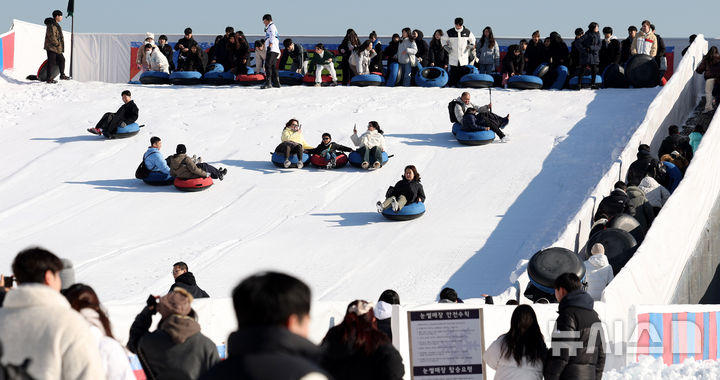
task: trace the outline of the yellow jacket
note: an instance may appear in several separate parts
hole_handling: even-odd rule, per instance
[[[284,142],[290,141],[295,142],[302,145],[304,149],[312,149],[315,147],[308,144],[304,138],[301,131],[294,131],[290,128],[284,128],[281,137],[281,141]]]

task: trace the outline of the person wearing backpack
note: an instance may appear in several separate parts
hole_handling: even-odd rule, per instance
[[[170,168],[160,152],[162,145],[162,141],[158,136],[153,136],[150,140],[151,145],[145,153],[143,157],[143,161],[146,167],[149,172],[160,172],[169,176],[170,174]]]

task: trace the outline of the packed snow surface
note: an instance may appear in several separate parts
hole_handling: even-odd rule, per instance
[[[626,367],[619,371],[615,370],[608,371],[603,374],[603,379],[608,380],[656,380],[660,379],[675,380],[710,380],[720,378],[720,361],[713,360],[697,361],[692,359],[688,359],[681,364],[675,364],[668,366],[664,364],[662,358],[654,358],[647,356],[640,358],[639,362],[630,364]]]
[[[215,297],[227,297],[240,279],[259,270],[270,269],[293,273],[311,284],[314,301],[349,301],[359,298],[374,300],[387,287],[398,291],[404,303],[431,302],[443,286],[455,287],[461,297],[477,297],[483,293],[496,294],[510,285],[508,277],[522,259],[553,243],[641,122],[658,89],[555,91],[492,90],[493,110],[502,116],[511,113],[510,142],[471,147],[458,144],[451,134],[446,104],[463,90],[428,88],[287,87],[268,90],[238,87],[143,86],[63,81],[55,85],[27,82],[9,75],[0,76],[0,147],[5,164],[0,167],[0,273],[9,273],[13,254],[26,247],[39,244],[75,263],[77,280],[94,286],[104,303],[142,302],[148,295],[164,293],[172,282],[171,264],[185,260],[202,288]],[[370,172],[350,167],[334,170],[275,168],[269,159],[289,118],[299,118],[307,141],[316,146],[323,132],[331,133],[335,141],[348,146],[354,124],[363,132],[369,120],[377,120],[385,132],[388,153],[393,156],[385,167]],[[229,169],[226,178],[205,191],[187,194],[171,187],[150,187],[133,176],[152,135],[163,138],[163,153],[170,156],[179,142],[211,164]],[[427,197],[425,216],[410,222],[391,222],[377,213],[374,205],[410,163],[418,166]],[[104,112],[113,112],[121,105],[120,92],[129,88],[140,111],[141,134],[129,139],[106,140],[87,133]],[[489,91],[469,89],[474,103],[487,104]]]

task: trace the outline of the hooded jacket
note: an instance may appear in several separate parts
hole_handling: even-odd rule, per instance
[[[149,171],[161,172],[168,175],[170,174],[170,168],[167,163],[158,149],[151,146],[144,154],[143,159],[145,165]]]
[[[421,198],[423,202],[427,199],[426,198],[423,187],[419,180],[415,180],[409,181],[403,177],[400,181],[397,182],[393,188],[392,196],[398,197],[402,195],[406,198],[408,204],[419,202],[419,198]]]
[[[357,75],[365,75],[370,74],[370,62],[377,54],[375,50],[364,50],[360,52],[353,51],[350,57],[350,64],[354,66],[354,69]]]
[[[62,29],[60,25],[52,18],[46,18],[44,22],[46,26],[46,33],[44,43],[44,49],[61,55],[64,51],[64,39]]]
[[[153,47],[150,53],[145,55],[148,65],[151,71],[157,71],[167,73],[169,74],[169,64],[167,59],[157,47]]]
[[[629,186],[633,185],[637,187],[646,175],[655,176],[658,164],[658,160],[652,156],[650,152],[640,150],[637,154],[637,160],[632,163],[631,164],[628,169],[625,183]]]
[[[228,358],[216,366],[201,378],[201,380],[239,379],[248,380],[297,380],[301,379],[314,380],[328,380],[328,375],[319,367],[320,353],[319,348],[306,339],[293,333],[281,326],[254,326],[240,329],[229,336],[227,346]]]
[[[678,152],[685,158],[689,161],[693,158],[693,151],[692,147],[689,142],[689,138],[678,133],[673,133],[675,134],[668,135],[662,142],[658,150],[658,156],[656,157],[661,157],[666,154],[669,154],[674,151]]]
[[[524,57],[522,53],[515,55],[514,52],[520,49],[517,45],[511,45],[508,49],[507,54],[503,57],[502,64],[502,73],[517,75],[522,75],[524,68]]]
[[[587,292],[580,290],[576,290],[567,294],[560,302],[558,308],[559,315],[556,322],[556,326],[552,339],[552,348],[549,352],[547,363],[544,370],[544,376],[546,380],[566,379],[571,380],[586,380],[601,379],[605,363],[605,355],[602,340],[603,330],[597,314],[593,309],[594,300]],[[594,346],[590,347],[591,335]],[[567,337],[570,333],[573,337]],[[558,350],[558,354],[552,353]],[[569,354],[573,351],[574,355]]]
[[[621,48],[619,40],[615,36],[611,36],[609,40],[603,39],[599,53],[599,56],[601,69],[606,67],[612,64],[619,64],[621,59]]]
[[[442,68],[447,65],[448,65],[449,57],[447,50],[443,49],[442,40],[437,40],[433,37],[429,45],[428,59],[430,64],[431,63],[435,65],[433,66]]]
[[[477,51],[478,63],[482,65],[493,65],[494,69],[500,65],[500,58],[499,45],[496,40],[493,47],[489,47],[489,41],[485,41],[485,44],[477,46]]]
[[[594,32],[588,31],[582,36],[580,40],[580,44],[582,48],[580,51],[580,65],[599,65],[600,63],[599,52],[601,48],[602,44],[602,38],[598,32]]]
[[[170,292],[176,287],[180,287],[186,290],[195,298],[209,298],[210,296],[203,290],[197,285],[196,280],[192,272],[185,272],[179,276],[175,279],[175,283],[170,287]]]
[[[592,255],[583,263],[586,269],[586,281],[588,285],[586,291],[595,301],[600,301],[603,292],[605,288],[614,278],[613,269],[609,264],[608,257],[604,254],[598,254]]]
[[[649,229],[654,220],[655,214],[653,207],[647,198],[644,191],[640,188],[636,186],[628,186],[627,191],[628,198],[627,209],[628,213],[638,221],[645,232]]]
[[[711,57],[707,56],[702,59],[700,63],[696,69],[696,73],[703,74],[705,79],[715,79],[720,78],[720,55],[716,55]]]
[[[671,195],[669,191],[664,187],[656,180],[652,177],[648,176],[643,178],[638,186],[641,190],[645,193],[649,203],[655,208],[662,208]]]
[[[350,135],[351,141],[358,147],[363,147],[367,149],[372,149],[373,147],[377,147],[383,151],[385,151],[385,140],[383,134],[380,134],[376,129],[371,131],[367,131],[358,137],[357,134]]]
[[[503,341],[506,335],[504,334],[499,337],[489,346],[485,352],[483,359],[487,365],[495,370],[495,379],[510,380],[528,380],[533,379],[538,380],[542,380],[543,376],[543,360],[538,360],[534,363],[528,361],[526,357],[523,357],[520,366],[512,356],[508,357],[503,353]]]
[[[610,219],[619,214],[624,213],[627,209],[628,197],[626,192],[621,189],[614,189],[609,196],[603,198],[599,205],[594,218],[594,221],[604,218]]]
[[[418,62],[421,62],[423,66],[429,66],[429,47],[428,43],[424,39],[424,34],[419,30],[417,31],[418,35],[414,41],[417,47],[416,57]]]
[[[470,50],[474,49],[475,41],[476,39],[473,33],[467,28],[463,26],[459,31],[453,27],[450,29],[442,36],[441,41],[444,48],[448,53],[448,64],[451,66],[463,66],[469,64],[469,56]]]
[[[190,157],[188,157],[185,153],[172,155],[169,159],[170,175],[177,178],[183,179],[204,178],[208,176],[208,173],[197,167]]]

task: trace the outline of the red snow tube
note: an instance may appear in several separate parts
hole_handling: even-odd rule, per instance
[[[173,183],[176,188],[183,191],[194,192],[203,190],[213,185],[213,180],[209,177],[204,178],[197,178],[182,180],[184,179],[175,178],[174,183]]]
[[[332,79],[331,75],[327,74],[325,74],[321,76],[321,85],[324,86],[328,86],[332,83]],[[303,81],[305,85],[314,85],[315,83],[315,75],[308,74],[304,76]]]
[[[247,86],[261,84],[265,82],[265,75],[261,73],[256,74],[243,74],[237,75],[236,80],[238,84]]]
[[[310,161],[313,166],[321,168],[326,168],[328,161],[323,157],[314,153],[310,158]],[[341,168],[348,164],[348,158],[346,154],[339,154],[336,158],[336,163],[335,168]]]

